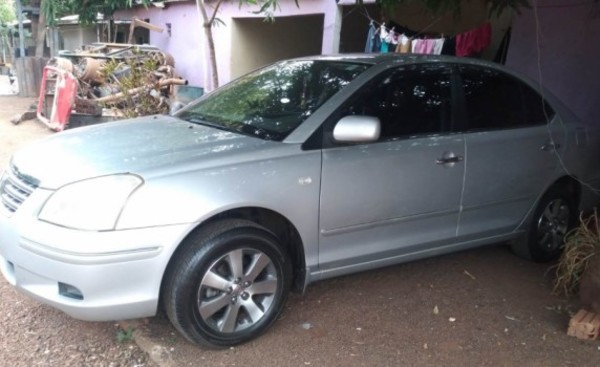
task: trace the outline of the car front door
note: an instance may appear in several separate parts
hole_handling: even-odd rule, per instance
[[[497,70],[473,65],[464,65],[459,67],[462,84],[464,107],[461,123],[467,145],[466,172],[461,218],[458,233],[460,239],[488,237],[509,233],[517,227],[549,184],[556,173],[559,162],[556,154],[562,143],[561,128],[559,122],[552,123],[554,112],[537,91],[518,79]]]
[[[352,265],[364,264],[364,269],[398,261],[398,257],[411,253],[425,251],[455,238],[456,233],[464,171],[463,161],[465,144],[462,135],[450,133],[453,122],[452,101],[452,69],[440,63],[404,66],[384,72],[360,90],[332,115],[324,126],[320,214],[320,248],[319,259],[321,271],[339,274],[349,271]],[[343,144],[333,141],[331,129],[339,119],[348,115],[376,116],[381,122],[381,135],[378,141],[365,144]]]

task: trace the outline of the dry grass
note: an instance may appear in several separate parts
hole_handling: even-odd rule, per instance
[[[600,255],[600,221],[597,210],[595,208],[593,214],[587,217],[580,216],[580,225],[571,231],[566,238],[564,251],[556,267],[556,277],[553,290],[554,294],[560,294],[568,296],[577,293],[582,276],[591,258],[596,255]]]

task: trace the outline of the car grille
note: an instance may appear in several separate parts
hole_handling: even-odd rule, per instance
[[[34,179],[22,176],[12,165],[10,168],[5,171],[0,181],[0,198],[3,208],[7,210],[9,214],[14,213],[34,190],[38,187],[38,183]]]

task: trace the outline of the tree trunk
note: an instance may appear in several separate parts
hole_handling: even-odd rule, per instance
[[[206,9],[205,4],[203,0],[197,0],[197,5],[201,15],[203,19],[203,25],[205,36],[208,42],[209,54],[211,67],[212,83],[212,87],[216,89],[219,85],[219,81],[214,41],[212,31],[212,26],[214,19],[214,15],[209,19]],[[218,7],[214,10],[216,15]],[[204,89],[212,89],[210,88],[206,88],[206,85]]]
[[[44,55],[45,44],[46,28],[46,24],[45,17],[40,10],[40,14],[38,18],[37,30],[35,46],[35,57],[43,57]],[[42,7],[42,3],[47,0],[42,0],[40,3],[40,8]]]
[[[212,28],[210,24],[204,25],[205,33],[208,43],[210,60],[211,64],[212,74],[212,89],[219,88],[219,81],[217,65],[215,48],[214,41],[212,33]]]

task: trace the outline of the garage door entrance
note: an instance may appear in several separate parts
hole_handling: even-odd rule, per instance
[[[232,27],[231,78],[235,78],[260,67],[283,59],[321,54],[323,35],[324,14],[283,17],[277,17],[275,22],[264,22],[262,18],[233,18]]]

